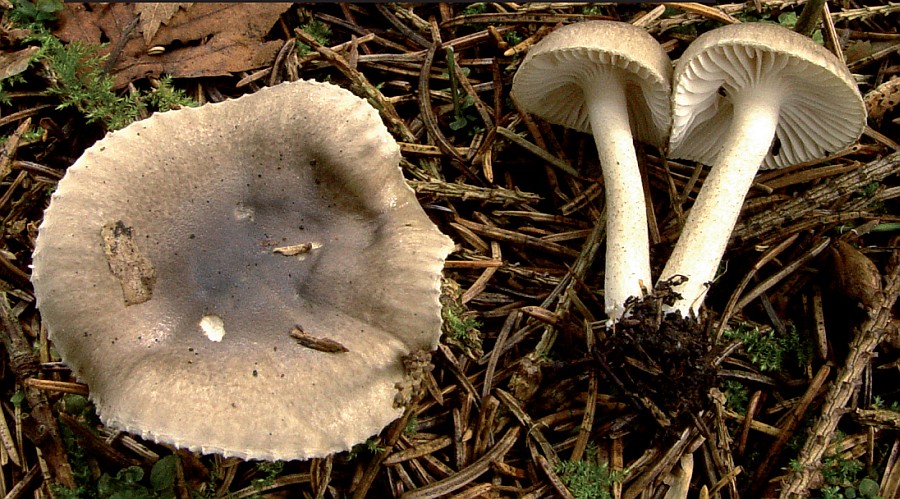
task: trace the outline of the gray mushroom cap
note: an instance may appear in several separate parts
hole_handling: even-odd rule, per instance
[[[589,21],[571,24],[554,31],[530,49],[514,77],[512,94],[528,112],[535,114],[550,122],[586,133],[592,133],[588,108],[582,83],[586,79],[596,79],[599,72],[617,73],[623,80],[629,106],[628,115],[635,139],[661,147],[665,144],[670,124],[670,85],[672,70],[671,61],[655,39],[643,29],[627,23],[607,21]]]
[[[856,141],[864,129],[866,112],[855,81],[843,63],[833,54],[807,37],[779,26],[765,23],[742,23],[721,27],[703,34],[688,47],[677,62],[674,73],[673,104],[674,123],[670,139],[670,156],[713,165],[720,147],[729,131],[733,112],[731,97],[743,91],[757,91],[765,87],[780,88],[784,96],[780,100],[779,116],[775,136],[778,146],[771,150],[760,167],[764,169],[782,167],[818,158],[839,150]],[[753,98],[765,99],[769,96],[757,95]]]
[[[347,449],[373,435],[403,412],[395,403],[399,384],[407,381],[402,360],[411,353],[435,349],[440,335],[440,273],[452,243],[428,219],[399,170],[399,149],[371,105],[331,84],[302,81],[279,85],[232,101],[158,114],[109,135],[85,152],[60,182],[40,228],[33,259],[33,280],[38,306],[60,356],[89,387],[101,419],[110,426],[183,448],[244,458],[282,460],[316,457]],[[290,334],[301,330],[309,337],[345,347],[346,352],[329,352],[303,345]]]

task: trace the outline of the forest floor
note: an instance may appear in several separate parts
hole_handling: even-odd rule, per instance
[[[759,173],[752,187],[698,324],[682,324],[661,333],[656,304],[648,300],[618,332],[608,330],[603,305],[606,200],[593,138],[532,117],[509,98],[513,76],[533,43],[559,26],[591,19],[635,23],[656,38],[674,62],[699,34],[733,22],[771,22],[793,29],[806,2],[761,0],[734,4],[483,3],[479,4],[65,4],[52,0],[0,0],[0,306],[4,346],[0,422],[0,495],[7,497],[482,497],[788,497],[900,497],[900,329],[894,304],[900,282],[900,30],[900,5],[854,0],[831,3],[820,15],[812,36],[843,56],[864,97],[869,123],[858,143],[816,161]],[[445,330],[423,393],[400,419],[349,452],[305,461],[257,462],[178,450],[104,427],[91,408],[88,386],[79,383],[54,351],[35,303],[29,266],[43,212],[67,167],[104,134],[160,111],[220,101],[296,79],[326,80],[352,91],[375,106],[401,146],[403,172],[429,216],[456,244],[445,266]],[[708,168],[669,158],[652,146],[637,149],[649,203],[651,259],[654,277],[665,264]],[[273,147],[289,137],[271,136]]]

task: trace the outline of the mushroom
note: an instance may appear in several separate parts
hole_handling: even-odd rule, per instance
[[[667,280],[677,275],[685,276],[688,280],[674,289],[683,296],[671,309],[685,316],[692,312],[696,315],[707,291],[707,283],[712,281],[749,188],[759,168],[777,168],[822,157],[856,141],[864,130],[866,113],[856,83],[844,64],[834,55],[808,38],[774,24],[748,23],[724,26],[701,35],[687,49],[677,63],[674,74],[673,97],[673,123],[669,156],[713,165],[691,210],[681,235],[660,279]]]
[[[669,92],[671,76],[671,62],[657,41],[643,29],[626,23],[603,21],[591,21],[568,25],[556,30],[530,49],[514,77],[512,94],[524,109],[550,122],[593,134],[598,151],[605,185],[607,226],[605,290],[605,310],[612,322],[622,317],[628,297],[642,297],[644,288],[651,285],[647,215],[641,176],[633,142],[634,138],[658,146],[665,144],[670,122]]]
[[[33,280],[38,306],[56,349],[78,377],[87,383],[101,419],[109,426],[182,448],[250,459],[283,460],[314,458],[347,449],[376,433],[403,413],[395,398],[413,382],[403,365],[436,347],[440,336],[440,271],[452,244],[430,221],[401,175],[399,149],[372,106],[333,84],[301,81],[279,85],[230,101],[159,114],[108,135],[85,152],[60,182],[40,227],[33,259]]]

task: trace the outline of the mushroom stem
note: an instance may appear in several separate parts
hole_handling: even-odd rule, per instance
[[[713,280],[749,188],[773,141],[778,120],[777,97],[770,92],[755,90],[747,91],[733,101],[733,118],[727,138],[693,206],[677,243],[660,279],[665,280],[681,274],[689,279],[675,289],[682,297],[667,312],[679,311],[686,317],[690,311],[697,314],[708,289],[707,283]]]
[[[649,286],[651,282],[646,206],[642,181],[634,147],[624,86],[617,74],[598,78],[586,78],[583,85],[592,131],[598,151],[605,185],[607,228],[605,279],[605,309],[610,321],[616,321],[623,317],[625,301],[632,296],[643,297],[643,286]]]

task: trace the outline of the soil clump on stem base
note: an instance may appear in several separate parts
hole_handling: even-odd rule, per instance
[[[594,354],[605,373],[643,414],[653,420],[657,429],[656,437],[668,441],[675,438],[692,421],[693,417],[709,406],[709,391],[716,383],[715,349],[710,336],[699,321],[692,317],[686,318],[679,312],[665,314],[664,305],[671,305],[678,296],[672,289],[679,277],[659,284],[656,291],[641,300],[630,300],[626,316],[607,330],[600,338]]]

